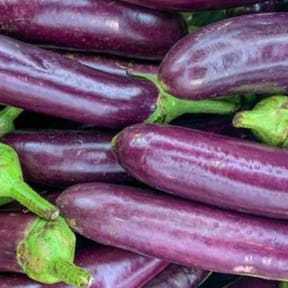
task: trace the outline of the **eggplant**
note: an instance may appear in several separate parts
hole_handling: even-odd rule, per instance
[[[0,36],[0,63],[2,84],[0,88],[0,103],[19,107],[27,110],[75,121],[86,124],[92,124],[99,127],[118,128],[145,121],[169,121],[176,117],[185,113],[230,113],[239,107],[237,102],[223,100],[215,101],[184,101],[167,94],[150,81],[118,76],[92,69],[78,62],[52,52],[43,50],[37,47],[14,40],[4,36]]]
[[[157,76],[159,70],[159,66],[153,63],[149,62],[141,62],[129,61],[122,58],[116,57],[109,57],[101,55],[89,55],[77,53],[71,53],[67,54],[63,54],[68,58],[76,60],[83,64],[88,66],[94,69],[120,76],[129,76],[129,74],[138,73],[144,73],[151,74]]]
[[[0,142],[0,206],[8,203],[13,200],[17,201],[34,213],[41,217],[45,218],[47,220],[55,220],[59,215],[59,210],[53,205],[42,197],[36,192],[27,184],[24,182],[21,167],[18,156],[14,149],[7,145]]]
[[[145,257],[122,250],[111,247],[107,247],[89,243],[87,247],[81,247],[77,253],[75,263],[80,266],[83,267],[93,275],[93,279],[89,288],[140,288],[151,279],[167,267],[168,264],[164,261],[155,258]],[[53,285],[54,286],[37,283],[20,274],[0,274],[0,288],[44,288],[53,287],[61,288],[72,287],[64,283]]]
[[[219,0],[215,1],[209,0],[200,0],[196,1],[186,0],[133,0],[122,0],[125,2],[136,4],[140,6],[152,8],[159,10],[165,10],[188,11],[202,10],[217,9],[221,9],[229,7],[236,7],[238,6],[256,3],[262,1],[252,0]]]
[[[281,287],[279,282],[260,279],[247,277],[243,277],[243,278],[235,282],[234,284],[227,286],[227,288],[279,288]]]
[[[181,127],[150,124],[142,124],[124,129],[114,140],[114,147],[120,164],[135,178],[153,187],[171,194],[221,207],[269,217],[288,219],[288,151],[287,151],[229,137]]]
[[[261,141],[266,144],[283,148],[288,148],[288,96],[275,96],[269,97],[261,101],[250,111],[243,111],[236,114],[233,120],[233,125],[238,128],[244,128],[251,129],[255,136]]]
[[[112,0],[80,0],[76,1],[66,0],[59,1],[55,0],[2,0],[0,4],[1,15],[0,16],[0,32],[9,36],[15,37],[28,42],[40,44],[47,47],[60,48],[68,50],[73,49],[83,51],[107,53],[129,57],[154,60],[161,60],[168,50],[181,38],[185,35],[186,31],[185,23],[181,17],[176,14],[163,13]]]
[[[99,182],[122,183],[127,182],[132,180],[119,164],[116,157],[112,151],[111,142],[113,135],[106,133],[64,130],[45,130],[41,131],[17,131],[8,135],[1,140],[15,149],[18,153],[24,174],[24,178],[31,182],[56,187],[88,182]]]
[[[66,223],[64,219],[60,217],[56,221],[49,222],[45,220],[29,214],[13,213],[0,213],[0,236],[1,240],[0,247],[0,271],[5,272],[13,272],[26,273],[30,278],[42,283],[51,284],[62,282],[78,287],[89,287],[92,280],[91,275],[85,270],[73,264],[75,249],[75,236]]]
[[[288,69],[286,64],[288,60],[288,55],[285,51],[288,46],[288,13],[266,13],[254,15],[246,15],[232,18],[212,24],[180,40],[169,52],[161,64],[159,77],[164,90],[178,98],[196,100],[200,100],[221,97],[230,97],[236,95],[274,95],[278,93],[282,94],[288,91],[288,84],[287,79]]]
[[[72,228],[80,234],[92,240],[106,245],[110,245],[130,251],[163,259],[173,263],[189,267],[195,266],[206,271],[246,275],[274,280],[287,280],[288,276],[287,266],[288,262],[288,224],[283,221],[262,218],[240,213],[225,211],[209,206],[175,197],[121,185],[96,183],[74,185],[65,191],[57,198],[56,203]]]
[[[209,273],[197,268],[190,268],[173,264],[172,264],[162,272],[156,277],[148,284],[143,288],[196,288],[208,277]],[[0,280],[1,282],[1,277]],[[1,288],[1,284],[0,287]]]

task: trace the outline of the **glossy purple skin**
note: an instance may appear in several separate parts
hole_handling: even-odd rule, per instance
[[[29,231],[31,226],[36,218],[35,216],[28,214],[6,213],[0,212],[0,239],[1,237],[0,246],[0,272],[22,272],[22,270],[16,259],[16,253],[18,245],[25,239],[26,235]]]
[[[93,124],[100,127],[119,128],[146,120],[154,110],[158,96],[158,90],[152,82],[109,74],[88,67],[78,62],[52,52],[41,49],[12,39],[5,36],[0,36],[0,76],[1,80],[0,95],[0,103],[16,106],[32,111],[46,114],[87,124]]]
[[[195,266],[207,271],[249,275],[277,280],[288,279],[288,225],[283,221],[262,218],[234,212],[230,212],[178,198],[142,190],[126,186],[97,183],[92,183],[72,186],[62,193],[56,201],[61,211],[72,227],[83,236],[100,243],[163,259],[181,265],[189,267]]]
[[[41,131],[18,131],[9,134],[1,140],[15,149],[19,155],[25,178],[29,181],[36,183],[53,186],[65,186],[79,183],[92,182],[122,183],[131,180],[131,179],[119,164],[114,153],[112,152],[111,141],[114,135],[94,132],[58,130],[50,131],[45,130]]]
[[[241,279],[234,284],[228,287],[231,288],[280,288],[280,286],[279,282],[265,280],[254,278],[245,277]]]
[[[122,250],[115,248],[95,245],[80,249],[75,262],[90,271],[94,278],[94,280],[90,288],[140,288],[152,279],[159,273],[169,265],[164,261],[155,258],[145,257]],[[0,277],[0,288],[47,288],[51,287],[64,288],[72,287],[65,284],[47,285],[35,282],[27,278],[26,276],[17,274],[2,274]]]
[[[0,31],[7,34],[29,42],[45,44],[49,46],[71,50],[72,49],[94,52],[101,52],[142,59],[161,60],[166,53],[186,32],[184,22],[180,16],[152,10],[128,4],[113,0],[42,0],[1,0],[0,5],[1,14],[0,17]]]
[[[166,89],[176,97],[196,100],[234,95],[248,95],[255,94],[268,95],[288,92],[288,13],[264,13],[255,15],[247,15],[228,19],[205,27],[197,32],[191,34],[179,41],[169,52],[163,61],[160,68],[160,78]]]
[[[221,9],[231,7],[235,7],[254,3],[261,2],[256,0],[123,0],[126,2],[136,4],[145,7],[153,8],[159,10],[172,10],[185,11],[190,10],[188,11],[198,10]]]
[[[169,267],[162,272],[149,283],[145,288],[198,288],[200,283],[205,280],[209,273],[197,268],[190,268],[173,264],[172,263]],[[1,277],[0,280],[1,282]],[[1,288],[1,284],[0,287]]]
[[[288,219],[288,151],[215,134],[176,126],[144,124],[124,129],[118,136],[115,145],[115,150],[121,165],[135,178],[157,189],[186,198],[222,207],[270,217]]]
[[[77,54],[72,54],[66,54],[66,56],[90,67],[104,72],[113,74],[121,76],[129,76],[129,73],[147,73],[157,75],[159,71],[159,66],[155,64],[148,63],[144,63],[128,62],[128,60],[125,60],[118,57],[113,57],[97,56],[81,54]]]

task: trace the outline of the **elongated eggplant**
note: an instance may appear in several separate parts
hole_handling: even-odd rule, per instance
[[[125,0],[123,1],[135,4],[145,7],[153,8],[159,10],[170,10],[187,11],[202,10],[217,9],[221,9],[229,7],[235,7],[249,4],[253,3],[262,2],[258,0],[217,0],[219,1],[203,0],[194,1],[188,0],[133,0]]]
[[[261,101],[255,106],[253,110],[249,111],[243,111],[236,114],[233,120],[234,126],[238,128],[244,128],[251,129],[257,138],[268,145],[277,146],[284,148],[288,148],[288,96],[272,96]]]
[[[44,130],[42,131],[17,131],[8,135],[1,140],[14,148],[18,153],[23,170],[25,179],[35,183],[57,186],[63,186],[86,182],[107,182],[116,183],[127,182],[131,179],[120,165],[112,151],[111,142],[113,135],[94,132],[58,130],[52,131]]]
[[[114,141],[115,149],[120,163],[131,175],[147,184],[160,190],[190,199],[199,201],[225,208],[238,210],[269,217],[288,219],[288,151],[264,146],[256,143],[252,143],[220,135],[180,127],[145,124],[124,129]]]
[[[42,283],[51,284],[62,282],[78,287],[90,287],[92,279],[89,273],[81,268],[73,264],[75,249],[75,236],[66,223],[61,217],[51,223],[30,214],[0,213],[0,235],[1,239],[0,250],[0,271],[5,272],[23,272],[33,279]]]
[[[17,201],[27,208],[32,212],[48,220],[52,220],[56,219],[59,215],[59,210],[53,205],[42,197],[32,189],[29,185],[24,182],[21,167],[18,156],[14,149],[7,145],[0,142],[0,206],[8,203],[13,200]]]
[[[234,212],[230,212],[197,203],[166,195],[162,195],[130,187],[110,184],[92,183],[72,186],[62,193],[56,201],[61,211],[73,229],[84,236],[100,243],[164,259],[171,262],[189,267],[195,266],[210,271],[247,275],[274,280],[287,280],[288,276],[288,225],[283,221],[262,218]]]
[[[137,6],[123,3],[119,1],[107,0],[80,0],[76,1],[66,0],[59,1],[55,0],[2,0],[0,4],[1,15],[0,16],[0,32],[8,35],[19,38],[26,41],[69,50],[73,49],[94,52],[101,52],[114,54],[128,57],[157,60],[161,60],[166,53],[179,39],[185,35],[186,31],[184,22],[180,16],[141,8]]]
[[[78,62],[65,57],[9,38],[5,36],[0,36],[0,75],[2,82],[0,89],[0,103],[54,116],[102,127],[117,128],[124,127],[131,124],[146,121],[169,121],[184,113],[230,113],[238,108],[238,104],[230,101],[221,100],[217,101],[187,101],[179,99],[167,94],[150,81],[118,76],[92,69]]]
[[[197,32],[191,34],[178,42],[169,52],[163,61],[160,70],[160,79],[165,90],[177,97],[196,100],[235,95],[274,95],[278,93],[284,93],[288,91],[288,69],[286,64],[288,60],[287,48],[288,44],[288,13],[264,13],[262,14],[241,16],[218,22],[201,29]]]
[[[194,268],[189,268],[182,266],[171,264],[171,265],[151,281],[145,288],[196,288],[206,279],[209,274],[208,272],[204,272],[203,270]],[[1,282],[1,277],[0,280]],[[1,288],[1,284],[0,287]]]
[[[146,62],[139,62],[128,61],[118,57],[110,57],[90,55],[82,54],[78,53],[72,53],[64,55],[67,57],[79,61],[79,62],[97,70],[121,76],[128,76],[129,72],[133,74],[134,73],[144,73],[151,74],[157,76],[159,69],[158,65]]]
[[[261,279],[247,277],[243,277],[243,278],[237,281],[233,284],[226,287],[224,288],[280,288],[280,282],[272,281],[265,280]]]
[[[75,263],[81,267],[83,267],[93,275],[93,279],[89,288],[140,288],[151,279],[167,267],[168,264],[164,261],[155,258],[145,257],[122,250],[110,247],[95,245],[89,243],[89,246],[82,248],[77,253]],[[52,286],[34,282],[23,275],[17,274],[0,274],[0,288],[44,288],[53,287],[61,288],[72,287],[64,283],[60,284],[56,284]]]

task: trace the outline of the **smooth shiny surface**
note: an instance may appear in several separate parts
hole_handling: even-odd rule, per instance
[[[182,11],[189,10],[191,11],[196,10],[219,9],[230,7],[234,7],[243,5],[248,4],[261,2],[261,0],[123,0],[123,1],[136,4],[141,6],[148,7],[160,10],[178,10]]]
[[[261,14],[236,17],[218,22],[189,35],[178,42],[169,52],[163,61],[160,70],[160,79],[168,91],[177,97],[188,99],[203,99],[227,96],[235,94],[247,95],[256,94],[272,95],[288,92],[288,13],[265,13]]]
[[[1,80],[0,91],[0,103],[20,107],[29,110],[83,123],[92,124],[101,127],[119,128],[146,120],[154,110],[158,96],[158,89],[151,83],[147,81],[114,75],[95,70],[65,57],[4,36],[0,36],[0,76]]]
[[[167,195],[152,193],[135,188],[109,184],[92,183],[73,186],[68,189],[57,199],[58,206],[72,227],[79,233],[92,240],[105,244],[164,259],[168,261],[190,267],[194,266],[209,271],[237,274],[252,275],[277,280],[288,279],[288,225],[283,221],[262,218],[234,212],[225,211]]]
[[[172,264],[162,272],[156,277],[147,285],[143,288],[198,288],[200,283],[208,276],[208,272],[206,272],[200,269],[194,268],[190,268],[173,264]],[[1,277],[0,280],[1,282]]]
[[[36,218],[30,214],[26,214],[8,213],[0,212],[0,239],[1,237],[0,246],[0,272],[22,272],[22,268],[20,266],[17,262],[16,254],[18,245],[24,240],[26,236],[29,231],[31,226]]]
[[[122,250],[115,248],[97,245],[90,245],[79,250],[75,263],[80,266],[85,268],[90,271],[94,278],[94,279],[90,288],[140,288],[152,279],[156,275],[162,271],[168,264],[161,260],[155,258],[145,257]],[[51,287],[64,288],[73,287],[65,284],[48,285],[37,283],[29,279],[25,275],[11,274],[2,274],[0,277],[0,288],[47,288]]]
[[[97,70],[121,76],[129,76],[129,73],[147,73],[157,75],[159,71],[159,66],[155,64],[149,62],[141,63],[129,61],[122,58],[117,57],[97,56],[82,54],[71,53],[64,55],[71,59],[75,59],[81,63],[86,65]]]
[[[35,183],[56,186],[69,185],[86,182],[99,182],[117,183],[126,182],[131,179],[119,164],[112,150],[111,142],[113,134],[94,132],[55,130],[54,131],[18,131],[8,134],[2,141],[13,147],[18,154],[24,174],[24,178]]]
[[[280,288],[280,283],[278,282],[265,280],[254,278],[245,277],[238,281],[234,284],[226,288]]]
[[[0,31],[5,34],[20,38],[20,39],[31,42],[45,44],[51,46],[70,50],[72,49],[113,54],[136,58],[144,59],[161,60],[166,53],[180,38],[184,36],[186,31],[184,23],[180,16],[151,10],[113,0],[12,0],[0,0]]]
[[[190,199],[218,206],[270,217],[288,219],[288,151],[219,135],[175,126],[145,125],[136,125],[127,129],[120,133],[115,144],[115,150],[120,163],[131,175],[149,185],[160,190]]]

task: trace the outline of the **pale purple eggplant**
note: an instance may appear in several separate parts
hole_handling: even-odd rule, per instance
[[[72,228],[83,236],[100,243],[163,259],[181,265],[189,267],[195,266],[207,271],[237,274],[265,278],[273,280],[288,280],[288,226],[286,222],[277,220],[262,218],[240,213],[225,211],[219,209],[183,199],[126,186],[98,183],[91,183],[72,186],[62,193],[56,201],[58,206]]]

